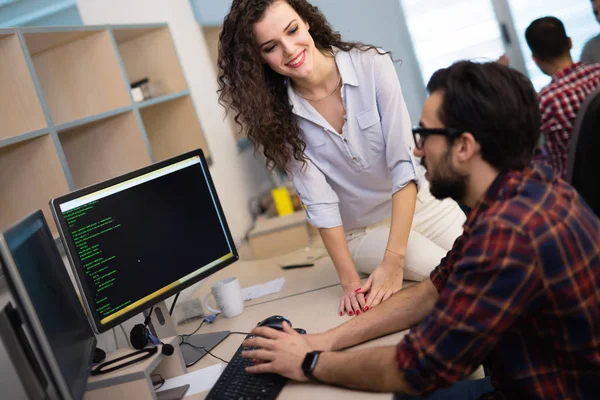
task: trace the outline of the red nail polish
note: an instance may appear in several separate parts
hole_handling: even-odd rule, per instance
[[[362,289],[360,288],[356,289],[354,292],[356,293],[360,291]]]
[[[342,312],[340,312],[340,316],[343,316],[345,314]]]
[[[366,306],[364,307],[364,311],[366,311],[370,309],[368,308],[370,307]]]
[[[349,313],[350,316],[353,316],[354,314],[351,310]]]
[[[360,315],[360,311],[356,311],[356,315]]]

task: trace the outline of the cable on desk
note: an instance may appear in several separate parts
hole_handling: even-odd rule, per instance
[[[183,337],[187,337],[192,336],[202,327],[206,320],[204,319],[203,319],[198,327],[198,328],[191,333],[189,334],[183,334],[179,335],[182,337],[183,340]]]
[[[228,361],[227,361],[213,354],[205,348],[203,347],[196,346],[188,342],[183,341],[180,345],[185,344],[195,349],[204,351],[211,356],[227,364],[230,362]],[[201,358],[185,366],[187,367],[188,368],[196,364]]]
[[[184,344],[189,346],[195,349],[204,351],[211,356],[227,364],[230,363],[229,362],[213,354],[207,349],[203,347],[196,346],[186,341],[185,338],[192,336],[201,329],[201,328],[206,321],[206,319],[203,319],[199,326],[190,334],[183,334],[179,335],[181,340],[180,345]],[[234,331],[229,334],[237,334],[248,335],[251,333]],[[186,366],[188,368],[196,364],[200,359],[199,359]]]
[[[165,383],[165,379],[159,374],[152,374],[151,376],[151,380],[154,387],[154,390],[157,390],[161,388]],[[156,377],[158,377],[158,379],[153,379]]]

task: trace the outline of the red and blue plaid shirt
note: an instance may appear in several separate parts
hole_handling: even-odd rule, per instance
[[[397,360],[407,382],[418,392],[427,393],[466,378],[482,363],[492,368],[492,383],[496,391],[485,399],[600,399],[600,222],[574,189],[552,173],[549,167],[535,167],[521,172],[501,173],[488,190],[483,200],[470,212],[462,235],[442,262],[431,274],[431,279],[439,292],[439,298],[431,314],[409,332],[397,347]]]
[[[542,144],[536,152],[536,159],[545,159],[558,175],[563,178],[566,176],[566,168],[570,142],[577,114],[583,102],[600,84],[600,64],[584,65],[580,63],[576,63],[553,75],[552,82],[539,93],[539,103],[541,115],[541,124]]]

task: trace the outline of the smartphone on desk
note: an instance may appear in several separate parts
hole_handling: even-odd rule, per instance
[[[282,265],[281,268],[285,270],[300,268],[312,267],[316,264],[312,263],[301,263],[299,264],[294,264]]]

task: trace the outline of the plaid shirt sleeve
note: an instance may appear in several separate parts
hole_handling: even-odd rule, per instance
[[[442,260],[441,260],[439,265],[431,272],[430,277],[431,280],[438,292],[441,292],[445,285],[447,279],[449,275],[452,270],[452,266],[456,263],[460,255],[460,249],[462,248],[464,240],[464,235],[460,235],[455,241],[452,248]]]
[[[397,345],[397,362],[407,381],[414,390],[422,394],[447,386],[464,378],[474,371],[491,351],[502,335],[522,313],[537,292],[541,293],[543,285],[535,266],[535,255],[528,236],[512,225],[497,221],[474,226],[470,237],[464,245],[461,259],[452,268],[433,311]]]

